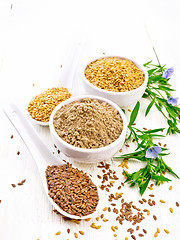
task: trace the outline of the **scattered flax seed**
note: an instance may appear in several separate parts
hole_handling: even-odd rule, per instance
[[[85,219],[85,221],[90,221],[91,219],[92,218],[89,218]]]
[[[131,235],[132,239],[136,240],[136,237],[133,235]]]
[[[116,230],[114,226],[111,226],[111,229],[114,233],[115,231]]]
[[[68,235],[70,233],[70,229],[68,227],[67,231]]]
[[[75,238],[78,238],[78,234],[75,232],[74,234]]]
[[[138,225],[136,228],[136,231],[138,231],[140,227]]]
[[[169,230],[165,229],[164,230],[168,235],[170,233]]]
[[[101,227],[101,225],[97,226],[94,222],[89,226],[96,229],[100,229]]]
[[[114,234],[114,237],[117,237],[117,234]]]
[[[152,194],[148,195],[151,197],[155,197],[156,196]]]
[[[120,193],[116,192],[115,195],[117,197],[123,195],[123,193]]]
[[[20,155],[20,151],[19,152],[18,150],[17,155]]]
[[[143,231],[146,235],[147,234],[147,230],[143,229]]]
[[[84,231],[79,231],[80,234],[83,235],[85,234]]]
[[[148,189],[153,190],[153,187],[148,187]]]
[[[23,185],[26,181],[26,179],[23,180],[17,184],[20,186]]]
[[[161,203],[165,203],[165,201],[164,200],[160,200]]]
[[[13,135],[11,135],[11,139],[13,139]]]
[[[59,230],[58,233],[57,231],[55,235],[60,235],[61,233]]]
[[[155,232],[154,235],[154,237],[158,237],[158,232]]]
[[[177,201],[176,204],[176,206],[179,207],[180,205]]]
[[[20,186],[23,185],[21,182],[17,184]]]
[[[14,189],[16,186],[15,184],[11,184]]]
[[[157,219],[156,215],[153,215],[154,220],[156,221]]]
[[[120,149],[119,152],[122,152],[122,149]]]
[[[150,214],[150,210],[148,210],[147,213],[148,217]]]
[[[160,229],[158,228],[157,227],[157,232],[160,233]]]
[[[125,237],[125,240],[128,240],[128,237]]]
[[[144,235],[143,234],[139,234],[138,233],[139,237],[144,237]]]
[[[170,185],[169,190],[172,190],[172,186],[171,187]]]
[[[106,207],[102,209],[104,210],[102,211],[107,211],[108,209],[108,207]]]
[[[99,221],[99,217],[96,217],[96,221]]]
[[[171,208],[169,209],[172,214],[173,212],[173,208]]]
[[[101,219],[105,222],[110,221],[106,218]]]

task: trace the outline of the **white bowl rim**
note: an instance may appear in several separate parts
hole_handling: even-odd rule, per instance
[[[93,95],[79,95],[81,96],[72,97],[62,102],[54,108],[53,112],[51,114],[49,124],[50,131],[53,136],[65,146],[68,148],[69,148],[78,152],[85,153],[97,153],[106,151],[110,149],[111,149],[117,145],[125,138],[127,130],[127,120],[125,115],[121,108],[115,103],[108,99],[101,97]],[[123,121],[123,129],[120,135],[115,141],[110,144],[103,147],[98,148],[88,149],[84,148],[76,147],[70,144],[63,140],[59,136],[55,130],[53,123],[53,119],[56,112],[58,110],[63,106],[75,101],[77,101],[86,98],[97,99],[97,100],[106,102],[116,109],[117,109]]]
[[[86,83],[86,84],[92,88],[97,91],[111,95],[120,96],[120,95],[125,96],[132,94],[134,94],[140,90],[142,87],[142,89],[147,85],[148,81],[148,73],[144,66],[135,61],[131,58],[126,57],[122,56],[114,55],[106,55],[102,56],[101,54],[101,56],[94,58],[93,57],[90,61],[86,61],[86,62],[81,68],[80,73],[82,77],[82,78]],[[86,67],[92,62],[102,58],[108,58],[111,57],[118,57],[116,58],[126,59],[131,61],[144,73],[145,77],[143,84],[137,88],[126,92],[116,92],[110,91],[103,89],[100,88],[96,86],[89,82],[85,76],[84,72],[85,72]]]

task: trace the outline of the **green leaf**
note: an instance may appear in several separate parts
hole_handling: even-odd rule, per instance
[[[155,99],[153,99],[148,106],[145,113],[145,116],[147,116],[147,115],[154,104],[155,103]]]
[[[144,67],[147,67],[152,61],[152,60],[148,62],[143,64]]]
[[[166,109],[170,116],[175,119],[177,118],[177,114],[169,107],[166,108]]]
[[[149,131],[144,131],[144,133],[154,133],[159,132],[164,130],[166,128],[157,128],[159,129],[147,130]]]
[[[140,191],[141,197],[143,195],[149,183],[150,179],[150,178],[146,180],[144,184],[140,187]]]
[[[140,106],[140,102],[138,101],[133,110],[130,117],[129,126],[131,126],[135,121],[137,117]]]
[[[161,175],[160,176],[158,175],[153,175],[152,178],[153,179],[157,181],[162,181],[160,182],[167,181],[165,182],[173,181]]]
[[[140,169],[140,170],[132,174],[132,180],[135,182],[139,177],[144,170],[145,169]]]

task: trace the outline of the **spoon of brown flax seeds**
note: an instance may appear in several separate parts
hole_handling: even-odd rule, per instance
[[[66,163],[61,160],[57,158],[50,152],[42,141],[37,133],[31,124],[21,111],[15,104],[12,103],[5,106],[3,110],[22,138],[30,151],[33,157],[36,162],[41,178],[44,188],[49,200],[55,209],[61,214],[69,218],[78,219],[84,219],[92,217],[96,213],[99,203],[99,194],[98,189],[96,184],[94,184],[94,180],[81,170],[74,168],[68,163]]]

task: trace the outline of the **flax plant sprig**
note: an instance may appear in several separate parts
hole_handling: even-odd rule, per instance
[[[140,193],[142,196],[148,186],[150,180],[154,180],[157,186],[165,182],[172,181],[163,175],[168,172],[175,176],[175,177],[179,178],[175,172],[164,162],[163,157],[169,154],[167,151],[168,149],[164,147],[161,148],[153,141],[157,138],[162,138],[166,136],[161,133],[165,128],[160,128],[151,130],[143,131],[135,127],[134,123],[137,117],[139,111],[140,105],[138,101],[133,110],[131,114],[130,119],[128,126],[129,131],[129,135],[126,140],[127,142],[131,138],[133,138],[137,145],[137,147],[135,151],[131,153],[125,154],[119,157],[114,157],[114,159],[134,159],[145,163],[145,167],[140,169],[136,172],[131,173],[123,172],[126,178],[126,182],[130,183],[130,188],[136,185],[139,185]]]
[[[145,62],[144,67],[148,68],[148,82],[147,87],[143,96],[143,98],[148,98],[151,100],[146,110],[145,115],[146,116],[150,111],[153,105],[154,106],[159,110],[159,112],[164,116],[167,121],[168,125],[167,134],[180,133],[180,129],[178,128],[178,124],[180,121],[179,119],[180,109],[177,105],[178,103],[178,98],[171,95],[175,90],[175,88],[174,90],[169,82],[169,81],[175,69],[171,68],[165,68],[165,66],[157,65],[152,64],[152,61],[150,61],[146,63]]]

